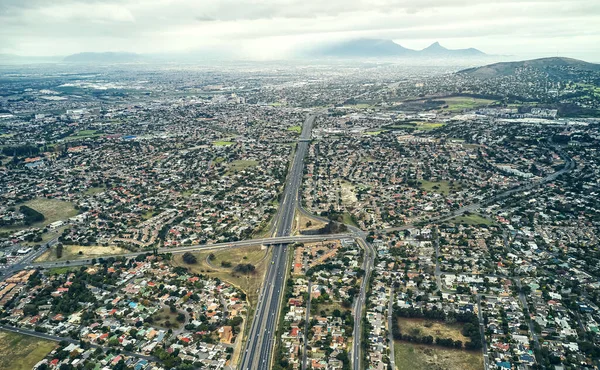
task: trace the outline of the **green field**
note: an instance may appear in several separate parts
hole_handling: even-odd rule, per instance
[[[376,130],[374,131],[367,131],[363,132],[363,134],[368,135],[369,135],[373,136],[378,135],[386,131],[384,130]]]
[[[36,338],[15,333],[0,331],[0,370],[31,370],[37,362],[41,360],[56,347],[56,343],[49,341]]]
[[[153,323],[156,326],[167,329],[179,329],[184,324],[176,320],[180,312],[178,311],[174,312],[174,313],[170,311],[170,308],[164,307],[152,315]]]
[[[420,122],[409,122],[402,124],[397,124],[389,126],[385,126],[391,129],[413,129],[421,131],[429,131],[445,126],[445,123],[433,122],[424,122],[418,121]]]
[[[235,160],[228,164],[228,167],[227,174],[232,174],[257,166],[259,162],[255,160]]]
[[[83,139],[99,137],[104,135],[103,133],[99,133],[97,130],[82,130],[78,132],[71,135],[64,139],[67,141],[71,141]]]
[[[467,215],[463,215],[455,217],[448,221],[450,223],[469,225],[481,225],[479,224],[488,225],[494,225],[494,222],[492,220],[488,219],[476,214],[471,214]]]
[[[344,212],[342,215],[344,225],[345,224],[350,225],[355,227],[359,227],[358,226],[354,221],[351,214],[347,212]]]
[[[302,127],[300,126],[290,126],[292,127],[288,127],[287,130],[288,131],[296,132],[296,133],[300,134],[302,130]]]
[[[78,214],[78,212],[74,207],[72,203],[55,199],[41,198],[37,198],[16,206],[17,210],[20,205],[27,206],[43,214],[45,218],[43,222],[35,223],[29,226],[22,225],[0,228],[0,232],[5,231],[14,231],[31,227],[36,227],[40,228],[59,220],[66,220]]]
[[[394,343],[395,363],[398,370],[479,370],[483,369],[483,357],[481,351],[474,352],[454,349],[449,349],[431,346],[420,345],[416,344],[396,341]]]
[[[234,143],[236,142],[228,141],[214,141],[213,144],[216,147],[228,146],[236,144]]]
[[[102,192],[106,190],[106,188],[104,187],[93,187],[86,189],[84,192],[85,195],[94,195]]]
[[[443,109],[450,112],[460,112],[464,110],[474,109],[475,108],[489,105],[495,102],[495,100],[474,98],[468,97],[450,97],[446,98],[442,98],[439,100],[443,100],[448,107]]]
[[[451,185],[449,181],[443,181],[435,182],[424,180],[419,180],[418,182],[421,189],[428,192],[432,192],[447,195],[452,192],[460,191],[461,187],[455,183]]]

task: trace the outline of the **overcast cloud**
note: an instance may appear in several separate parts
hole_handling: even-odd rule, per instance
[[[406,47],[422,48],[437,40],[449,48],[475,47],[492,54],[512,54],[526,57],[560,55],[600,62],[600,1],[580,0],[533,0],[529,1],[505,0],[496,1],[480,0],[221,0],[0,0],[0,52],[27,55],[63,55],[86,51],[128,51],[142,53],[162,53],[181,52],[225,47],[235,51],[240,56],[258,59],[286,58],[293,50],[322,42],[365,37],[392,39]]]

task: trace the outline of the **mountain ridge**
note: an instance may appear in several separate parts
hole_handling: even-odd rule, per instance
[[[387,57],[410,57],[414,58],[423,57],[455,58],[474,57],[480,57],[487,56],[487,54],[475,48],[461,49],[449,49],[442,46],[439,42],[435,42],[429,46],[421,50],[409,49],[391,40],[385,39],[354,39],[324,46],[309,51],[309,56],[314,56],[340,58],[345,58],[349,57],[356,58]]]
[[[600,64],[595,64],[572,58],[562,57],[548,57],[519,61],[495,63],[483,66],[465,69],[457,72],[457,74],[466,75],[478,78],[493,78],[514,75],[519,69],[528,68],[536,69],[546,73],[551,77],[562,78],[562,76],[567,74],[566,71],[561,71],[564,67],[568,67],[573,70],[586,71],[595,71],[600,72]]]

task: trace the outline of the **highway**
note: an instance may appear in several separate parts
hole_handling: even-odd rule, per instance
[[[375,252],[372,246],[362,237],[355,238],[361,247],[365,250],[364,258],[362,267],[365,272],[363,279],[361,283],[360,292],[359,296],[356,300],[353,307],[354,317],[353,342],[351,351],[352,367],[353,370],[359,370],[362,364],[361,357],[361,348],[363,308],[364,308],[366,301],[366,292],[367,290],[371,272],[374,265],[375,256]]]
[[[274,248],[272,262],[267,271],[267,275],[258,301],[256,310],[240,366],[242,370],[270,369],[273,356],[273,350],[282,297],[288,266],[288,252],[287,243],[283,243],[278,247]],[[288,237],[292,232],[295,212],[298,201],[299,191],[303,175],[304,161],[309,145],[312,128],[316,115],[310,114],[304,122],[301,134],[297,145],[295,155],[287,179],[283,193],[283,199],[279,208],[275,225],[275,237]]]

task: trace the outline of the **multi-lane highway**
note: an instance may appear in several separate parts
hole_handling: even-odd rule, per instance
[[[271,263],[269,267],[263,288],[258,300],[257,307],[241,362],[241,370],[269,369],[272,359],[275,336],[288,264],[288,249],[286,244],[282,244],[274,249]],[[316,116],[312,114],[305,120],[292,164],[287,179],[283,193],[283,199],[279,208],[275,225],[275,237],[285,237],[291,234],[294,220],[294,216],[296,208],[303,175],[304,161],[308,148],[313,124]]]
[[[356,238],[360,245],[365,251],[363,263],[362,267],[365,272],[361,285],[359,297],[355,300],[353,309],[354,313],[354,319],[353,340],[351,352],[352,366],[352,370],[360,370],[362,361],[361,357],[362,333],[362,320],[363,316],[362,312],[366,302],[366,293],[375,258],[375,252],[372,246],[361,236]]]

